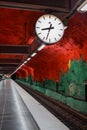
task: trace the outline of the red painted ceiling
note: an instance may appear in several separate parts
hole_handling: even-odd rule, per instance
[[[36,20],[41,14],[40,12],[36,13],[38,12],[28,11],[9,9],[0,8],[0,44],[26,44],[25,41],[25,23],[26,25],[26,39],[27,41],[29,37],[30,39],[30,36],[34,35],[34,25]]]
[[[37,53],[37,55],[30,60],[26,65],[17,72],[18,76],[22,78],[25,77],[26,77],[30,74],[32,74],[35,80],[42,80],[45,78],[58,80],[59,78],[60,72],[66,72],[68,68],[68,66],[69,60],[78,59],[80,59],[80,55],[82,55],[85,60],[87,61],[87,13],[82,13],[84,14],[78,13],[77,13],[70,19],[68,23],[68,27],[65,31],[64,36],[58,43],[50,46],[46,46],[44,49]],[[40,15],[41,17],[42,13],[40,12],[28,11],[18,10],[6,9],[0,8],[0,44],[14,44],[19,45],[24,44],[28,44],[29,39],[31,39],[31,37],[34,37],[34,28],[35,22]],[[26,28],[26,38],[25,35],[25,26]],[[3,57],[3,55],[0,55],[0,57]],[[6,56],[10,58],[10,56],[8,55]]]

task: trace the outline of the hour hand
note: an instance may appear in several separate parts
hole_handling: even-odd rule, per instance
[[[54,27],[51,27],[47,28],[43,28],[40,30],[45,30],[54,29]]]

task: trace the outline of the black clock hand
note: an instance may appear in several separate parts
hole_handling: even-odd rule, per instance
[[[43,28],[40,30],[45,30],[54,29],[54,27],[51,27],[47,28]]]
[[[46,41],[49,35],[49,33],[52,27],[52,24],[50,24],[50,27],[49,27],[46,39]]]

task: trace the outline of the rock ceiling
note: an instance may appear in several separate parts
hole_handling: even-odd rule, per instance
[[[41,80],[45,78],[53,79],[58,80],[61,71],[66,72],[68,68],[69,59],[70,60],[76,59],[80,59],[81,54],[86,61],[87,61],[87,13],[77,13],[69,20],[68,25],[68,27],[65,31],[64,36],[58,43],[50,46],[46,46],[44,49],[37,53],[37,55],[30,60],[25,66],[20,69],[17,73],[20,77],[26,77],[30,74],[32,73],[32,74],[36,80]],[[4,45],[8,44],[15,45],[25,45],[31,44],[28,42],[31,37],[35,37],[34,32],[34,28],[35,22],[40,15],[41,17],[42,13],[40,12],[30,11],[16,10],[12,9],[8,9],[0,8],[0,44],[4,44]],[[6,55],[4,56],[1,54],[0,54],[0,57],[11,58],[15,56]],[[16,54],[15,57],[18,57]],[[22,55],[18,56],[21,57],[21,56]]]

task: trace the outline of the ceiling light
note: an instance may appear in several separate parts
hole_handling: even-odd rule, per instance
[[[64,26],[64,29],[67,29],[68,27],[69,26]]]
[[[87,4],[86,4],[81,8],[81,12],[82,11],[86,12],[87,10]]]
[[[45,46],[43,43],[37,50],[39,51],[43,49]]]
[[[77,9],[78,12],[86,12],[87,10],[87,0],[85,0]]]
[[[26,61],[23,63],[26,64],[28,62]]]
[[[23,62],[22,67],[24,64]]]
[[[24,66],[22,65],[24,64],[20,65],[20,67]]]
[[[26,60],[29,61],[31,58],[30,57]]]
[[[38,53],[33,53],[32,52],[31,57],[33,57]]]

